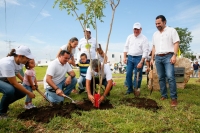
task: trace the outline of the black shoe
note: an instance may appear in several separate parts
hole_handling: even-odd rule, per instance
[[[80,89],[79,94],[80,94],[85,91],[84,89]]]
[[[127,95],[131,94],[131,92],[127,92],[123,95]]]

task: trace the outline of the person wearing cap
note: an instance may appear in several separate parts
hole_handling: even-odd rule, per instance
[[[16,79],[16,76],[22,68],[24,63],[25,64],[29,59],[33,59],[33,57],[29,48],[25,46],[21,45],[15,49],[12,49],[8,57],[7,57],[0,59],[0,92],[4,94],[3,95],[0,102],[0,119],[5,118],[7,117],[7,113],[9,105],[17,100],[21,99],[21,98],[25,97],[26,93],[30,98],[34,98],[36,96],[31,92],[29,91],[20,84],[18,82]]]
[[[144,64],[145,58],[147,58],[149,49],[149,45],[148,40],[141,32],[142,31],[142,27],[140,23],[136,22],[138,23],[134,23],[133,28],[133,34],[129,35],[127,38],[124,48],[124,57],[123,61],[126,65],[127,63],[127,71],[126,76],[127,86],[128,88],[126,93],[124,94],[126,95],[132,93],[134,93],[135,96],[139,96],[140,94],[140,90],[142,79],[142,71]],[[132,84],[132,82],[133,70],[135,70],[134,73],[134,80]],[[138,81],[136,81],[137,77],[137,73],[139,73],[139,77]],[[134,88],[133,90],[133,86],[134,84]],[[128,54],[128,58],[127,56]]]
[[[80,50],[80,56],[82,53],[86,53],[86,54],[89,60],[90,59],[95,59],[96,57],[96,49],[97,51],[99,47],[96,43],[96,39],[92,37],[91,36],[91,30],[88,28],[86,28],[84,32],[84,36],[86,36],[81,39],[80,40],[78,46],[79,52]],[[89,43],[91,46],[89,51],[86,47],[86,43],[87,44]],[[89,53],[90,50],[90,55]]]
[[[67,50],[62,50],[61,52],[60,50],[59,56],[49,64],[47,70],[46,69],[46,74],[43,81],[45,90],[46,90],[45,95],[49,101],[50,101],[53,103],[58,103],[64,101],[64,97],[65,95],[69,95],[76,84],[77,83],[77,79],[74,77],[76,76],[75,73],[71,67],[68,62],[70,58],[70,52],[66,51]],[[67,78],[66,75],[66,74],[68,74]]]
[[[167,21],[165,17],[166,16],[160,15],[156,17],[155,23],[158,30],[153,35],[152,42],[153,46],[152,51],[152,56],[150,64],[153,65],[153,60],[155,55],[155,63],[158,76],[159,80],[160,89],[161,95],[161,100],[164,100],[168,98],[167,91],[166,81],[166,77],[167,77],[169,85],[171,101],[171,106],[173,107],[177,106],[177,88],[176,84],[175,75],[174,65],[176,62],[176,58],[179,47],[179,43],[180,41],[179,36],[177,32],[174,28],[166,26],[166,23]]]

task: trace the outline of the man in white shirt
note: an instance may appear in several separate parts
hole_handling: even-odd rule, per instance
[[[134,93],[135,96],[139,96],[140,94],[140,90],[142,79],[142,71],[144,64],[145,58],[147,58],[149,47],[148,39],[141,33],[142,29],[141,24],[137,22],[133,26],[133,34],[132,34],[127,37],[126,43],[124,47],[124,63],[127,64],[127,69],[126,78],[128,89],[126,93],[127,94]],[[132,78],[133,74],[133,70],[135,70],[134,73],[134,92],[133,89]],[[137,72],[139,72],[139,76],[138,83],[136,80],[137,76]],[[125,57],[128,55],[128,58]]]
[[[176,62],[176,58],[177,52],[179,48],[179,43],[180,41],[179,36],[177,32],[174,28],[166,26],[166,22],[167,22],[166,18],[162,15],[160,15],[156,17],[156,26],[158,30],[153,35],[152,44],[153,42],[152,56],[151,61],[151,65],[153,65],[153,58],[155,55],[155,63],[159,80],[160,89],[161,95],[161,100],[164,100],[168,98],[167,93],[166,81],[166,77],[167,77],[169,85],[171,101],[171,105],[172,107],[177,106],[177,89],[175,77],[174,65]]]
[[[68,61],[70,58],[70,54],[68,51],[64,50],[62,50],[57,58],[50,63],[47,69],[46,74],[44,78],[44,87],[46,90],[45,94],[48,100],[52,102],[53,103],[58,103],[62,101],[64,101],[64,95],[69,95],[76,84],[77,83],[77,79],[75,77],[75,73],[72,69],[70,65],[69,66]],[[67,77],[65,77],[65,76],[67,72],[69,76]]]
[[[104,100],[107,95],[109,95],[109,93],[112,88],[112,73],[110,69],[110,66],[108,64],[104,64],[104,66],[102,66],[102,64],[97,59],[93,59],[95,60],[92,60],[92,69],[91,71],[91,66],[88,67],[86,77],[86,88],[89,100],[93,103],[94,103],[93,88],[93,82],[92,73],[94,74],[95,82],[95,88],[97,83],[98,85],[99,83],[99,78],[98,71],[100,75],[104,75],[103,78],[102,85],[106,86],[105,87],[105,90],[103,94],[100,98],[99,100],[99,104]]]
[[[89,28],[86,28],[86,30],[84,32],[85,37],[81,38],[83,39],[80,39],[79,43],[78,48],[80,52],[80,56],[82,53],[86,53],[86,54],[89,60],[90,59],[95,59],[96,57],[96,49],[97,51],[99,47],[96,43],[96,39],[92,37],[91,36],[91,32]],[[87,46],[85,45],[89,43],[91,46],[89,51],[85,46]],[[88,43],[87,41],[88,39]],[[90,54],[89,53],[90,50]]]

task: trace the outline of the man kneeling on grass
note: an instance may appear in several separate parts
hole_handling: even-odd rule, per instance
[[[102,80],[102,85],[106,86],[105,87],[105,90],[103,94],[100,98],[99,100],[99,104],[104,100],[107,95],[109,95],[109,93],[112,88],[112,74],[110,68],[111,67],[107,64],[104,64],[104,67],[97,59],[93,59],[92,62],[92,69],[91,71],[91,66],[88,67],[86,77],[86,88],[89,100],[93,103],[94,103],[94,101],[93,90],[96,90],[94,89],[93,88],[93,79],[92,74],[93,72],[95,79],[95,88],[96,88],[96,84],[99,84],[99,75],[97,74],[100,74],[100,77],[104,72],[103,82]]]
[[[70,65],[69,66],[68,61],[70,58],[70,54],[68,51],[64,50],[62,50],[57,58],[51,62],[48,66],[45,77],[44,78],[44,87],[46,90],[45,95],[49,101],[50,101],[53,103],[58,103],[62,101],[64,101],[64,99],[63,95],[69,95],[76,84],[77,83],[77,79],[75,77],[75,73],[72,69]],[[65,77],[65,76],[67,72],[69,76],[67,77]]]

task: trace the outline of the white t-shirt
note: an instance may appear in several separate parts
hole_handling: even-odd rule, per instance
[[[68,44],[64,45],[59,48],[62,50],[67,50],[67,46]],[[74,49],[76,48],[72,48],[72,51],[71,56],[74,56],[76,50]]]
[[[160,31],[156,31],[153,35],[153,37],[152,42],[155,47],[155,54],[164,54],[170,52],[174,52],[174,43],[178,42],[179,40],[180,42],[179,36],[177,32],[174,28],[170,27],[165,27],[163,32],[161,33]]]
[[[53,82],[57,85],[58,84],[62,81],[63,81],[66,75],[66,73],[72,71],[72,70],[71,66],[67,63],[63,65],[62,65],[58,59],[57,57],[56,59],[51,62],[48,66],[46,73],[46,74],[43,81],[44,83],[44,88],[48,88],[50,87],[46,81],[46,75],[48,75],[52,76],[52,78]]]
[[[95,59],[96,55],[96,49],[100,47],[96,45],[96,39],[91,37],[88,41],[88,42],[91,46],[90,50],[91,58],[91,59]],[[81,56],[82,53],[86,53],[87,54],[87,58],[90,59],[89,52],[85,47],[86,43],[87,45],[87,40],[84,38],[86,37],[82,38],[79,42],[78,48],[81,49],[80,54]]]
[[[8,56],[10,57],[5,57],[1,59],[0,60],[0,78],[2,79],[6,79],[8,77],[12,77],[16,76],[17,72],[18,74],[23,67],[23,64],[18,65],[17,63],[16,65],[16,63],[13,56]]]
[[[107,78],[106,79],[107,81],[112,79],[112,74],[110,68],[111,67],[107,64],[104,64],[104,75],[103,79]],[[92,73],[93,71],[94,73],[95,78],[96,77],[99,76],[97,72],[95,72],[92,70],[92,71],[91,73],[90,65],[87,70],[86,77],[86,79],[91,80],[92,78]],[[101,69],[100,75],[102,75],[102,71]]]

